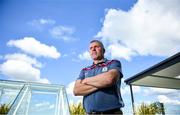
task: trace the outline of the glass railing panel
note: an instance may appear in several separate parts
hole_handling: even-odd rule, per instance
[[[23,82],[7,81],[1,81],[0,79],[0,102],[3,103],[9,103],[10,107],[10,109],[8,113],[8,115],[54,115],[68,115],[70,114],[69,110],[69,106],[67,97],[65,87],[61,85],[48,84],[32,83]]]
[[[70,111],[69,108],[68,99],[67,98],[66,91],[63,87],[61,91],[60,89],[59,95],[58,93],[59,98],[57,102],[58,102],[58,106],[57,107],[61,109],[57,109],[58,111],[57,112],[58,114],[56,115],[66,115],[70,114],[69,111]]]
[[[56,98],[56,94],[51,94],[50,92],[50,94],[38,92],[33,92],[32,90],[31,96],[31,100],[29,104],[28,113],[27,111],[28,115],[36,115],[34,114],[41,115],[55,115],[55,108]],[[22,107],[24,107],[23,104]]]
[[[21,105],[28,101],[28,98],[27,98],[30,91],[29,85],[28,84],[24,84],[24,85],[21,89],[17,96],[13,102],[8,113],[8,115],[19,115],[17,114],[21,115],[19,114],[23,115],[21,114],[25,115],[26,111],[25,113],[26,110],[25,109],[21,110]],[[20,110],[22,111],[19,111]]]
[[[4,105],[9,108],[8,109],[9,111],[9,109],[17,96],[20,90],[24,84],[25,83],[19,82],[15,82],[4,80],[0,80],[0,107]]]

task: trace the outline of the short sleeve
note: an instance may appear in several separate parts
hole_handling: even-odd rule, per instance
[[[121,79],[123,77],[121,65],[120,61],[116,60],[112,60],[112,61],[109,67],[109,70],[114,69],[118,70],[120,74]]]
[[[76,79],[79,80],[83,80],[85,77],[83,68],[80,73],[78,78]]]

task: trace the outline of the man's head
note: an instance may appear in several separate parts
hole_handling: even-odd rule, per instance
[[[104,58],[105,49],[103,44],[101,44],[103,43],[97,40],[93,40],[90,42],[90,46],[89,49],[90,55],[93,60],[100,60]]]

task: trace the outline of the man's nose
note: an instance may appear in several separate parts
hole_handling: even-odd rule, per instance
[[[93,51],[96,51],[96,48],[94,46]]]

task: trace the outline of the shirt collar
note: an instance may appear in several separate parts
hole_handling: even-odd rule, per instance
[[[104,58],[103,61],[100,62],[96,64],[94,64],[94,61],[92,65],[93,66],[98,65],[106,62],[107,60],[107,58]]]

